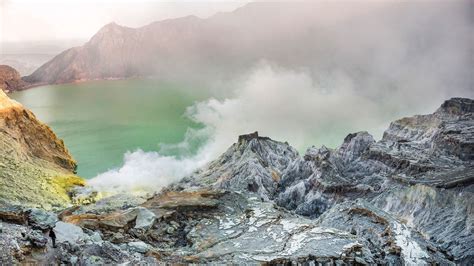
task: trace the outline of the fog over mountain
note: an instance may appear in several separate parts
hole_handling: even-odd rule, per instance
[[[394,2],[374,3],[328,3],[324,2],[274,3],[262,2],[249,4],[233,12],[219,13],[207,19],[192,16],[155,22],[139,28],[131,28],[111,23],[103,27],[85,45],[67,50],[40,68],[26,79],[33,82],[59,83],[80,80],[145,76],[154,76],[159,78],[178,79],[185,77],[193,82],[226,79],[245,73],[259,61],[264,60],[283,67],[306,72],[324,86],[326,90],[331,90],[333,81],[342,77],[350,81],[362,94],[377,97],[389,90],[408,88],[412,92],[425,89],[437,91],[450,87],[450,91],[468,92],[472,83],[469,66],[472,38],[471,2],[467,1],[450,3],[438,2],[398,3]]]
[[[110,24],[103,28],[84,46],[65,51],[28,78],[49,82],[63,82],[73,79],[87,79],[150,75],[165,79],[187,80],[193,84],[204,83],[225,95],[224,99],[210,99],[189,108],[187,115],[204,126],[203,130],[193,130],[179,147],[187,147],[190,140],[205,135],[209,139],[194,158],[172,158],[179,163],[166,163],[170,169],[163,168],[160,153],[149,154],[131,153],[125,157],[125,167],[107,172],[100,176],[118,183],[132,174],[135,180],[169,182],[188,173],[223,151],[234,139],[236,135],[258,130],[264,135],[287,140],[301,151],[312,145],[337,146],[345,134],[366,129],[379,138],[389,122],[397,117],[427,112],[433,109],[444,99],[456,96],[473,97],[472,58],[473,33],[472,6],[471,2],[361,3],[307,3],[252,3],[229,13],[220,13],[208,19],[189,17],[158,22],[136,29]],[[151,165],[150,158],[158,166],[149,171],[143,169],[144,160]]]

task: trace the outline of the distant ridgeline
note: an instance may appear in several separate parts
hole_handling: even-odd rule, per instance
[[[84,45],[71,48],[61,53],[26,77],[25,81],[37,84],[50,84],[99,79],[113,79],[155,76],[162,79],[179,80],[186,78],[200,78],[214,80],[225,77],[235,77],[240,73],[244,73],[263,60],[286,68],[295,69],[305,68],[318,73],[332,70],[349,74],[355,73],[354,81],[361,82],[368,78],[369,85],[373,80],[373,71],[379,67],[368,63],[367,57],[377,58],[384,63],[384,71],[401,68],[398,62],[409,62],[424,63],[428,57],[430,66],[434,56],[429,51],[447,50],[437,46],[442,34],[446,34],[445,25],[451,24],[452,16],[436,16],[436,11],[444,10],[448,13],[463,9],[462,3],[440,3],[441,7],[434,4],[398,5],[386,6],[380,3],[345,3],[334,3],[328,4],[309,2],[274,3],[264,2],[248,4],[232,12],[220,13],[205,19],[192,16],[160,21],[138,28],[131,28],[111,23],[103,27]],[[468,58],[468,49],[452,47],[447,52],[456,52],[459,59]],[[452,40],[466,36],[461,31],[449,31]],[[420,16],[429,21],[420,23]],[[421,71],[425,69],[424,64],[416,70]],[[438,29],[439,34],[434,34],[432,28]],[[458,64],[468,64],[461,59]],[[416,23],[417,27],[412,27],[410,23]],[[463,40],[457,40],[461,46]],[[414,61],[412,53],[417,55]],[[383,79],[389,79],[387,74]],[[386,57],[393,54],[393,58]]]

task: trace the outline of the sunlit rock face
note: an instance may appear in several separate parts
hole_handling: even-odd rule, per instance
[[[71,203],[67,191],[71,186],[84,184],[82,180],[74,175],[76,164],[65,147],[63,141],[57,138],[50,128],[36,119],[33,113],[26,109],[20,104],[8,98],[4,92],[0,91],[0,203],[42,207],[46,208],[63,207]]]
[[[149,198],[135,198],[123,195],[116,195],[64,210],[57,215],[36,210],[26,212],[21,209],[0,210],[0,225],[5,229],[0,234],[0,242],[7,246],[0,253],[5,263],[17,263],[27,259],[39,263],[52,262],[77,264],[158,263],[212,263],[269,264],[303,263],[407,265],[439,264],[444,265],[464,264],[469,265],[474,261],[474,242],[473,235],[474,169],[472,157],[473,100],[456,98],[446,101],[434,114],[401,119],[392,123],[381,141],[376,141],[366,131],[348,135],[337,149],[310,147],[302,157],[289,144],[259,136],[257,132],[241,136],[223,155],[188,177],[166,188]],[[57,235],[57,247],[53,248],[49,240],[38,232],[38,226],[50,226]],[[30,253],[17,251],[12,243],[16,243]],[[30,225],[25,225],[29,221],[36,221]]]

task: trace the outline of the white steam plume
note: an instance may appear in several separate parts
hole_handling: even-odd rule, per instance
[[[329,80],[314,81],[307,73],[278,68],[262,62],[242,81],[231,97],[223,100],[213,99],[197,103],[187,109],[186,115],[196,122],[203,124],[205,128],[188,130],[185,140],[177,145],[168,145],[162,146],[164,150],[175,149],[186,150],[196,138],[207,139],[194,156],[182,151],[185,156],[180,157],[163,155],[158,152],[146,152],[139,150],[125,154],[123,166],[103,173],[88,182],[100,190],[158,189],[180,179],[215,158],[236,141],[238,135],[258,130],[261,135],[269,136],[277,140],[284,140],[301,150],[312,144],[334,146],[340,143],[345,135],[351,132],[369,129],[378,136],[393,117],[385,111],[385,106],[359,94],[353,86],[350,78],[340,73],[332,73]],[[386,97],[401,97],[395,92]]]
[[[278,68],[262,63],[251,72],[247,78],[243,80],[230,98],[222,100],[212,99],[192,105],[186,110],[186,115],[193,120],[204,125],[202,129],[188,130],[185,140],[177,145],[161,145],[164,150],[176,149],[187,150],[191,142],[198,138],[207,137],[205,143],[196,154],[181,157],[165,156],[157,152],[145,152],[140,150],[126,153],[124,157],[124,165],[117,169],[110,170],[95,177],[88,183],[101,190],[124,190],[150,188],[155,189],[165,186],[189,174],[194,170],[215,158],[232,144],[236,139],[238,135],[258,130],[261,134],[270,136],[276,139],[287,140],[298,148],[302,148],[326,129],[330,132],[335,130],[327,116],[337,121],[345,120],[354,126],[362,121],[353,117],[369,118],[375,107],[369,100],[357,96],[349,81],[342,77],[338,78],[334,89],[330,91],[319,87],[314,82],[307,74]]]

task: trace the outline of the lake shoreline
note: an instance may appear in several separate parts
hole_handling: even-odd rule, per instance
[[[185,134],[188,128],[195,128],[200,126],[185,116],[186,108],[197,102],[209,98],[207,92],[184,86],[180,84],[140,78],[118,80],[95,80],[65,84],[48,85],[32,89],[12,92],[9,96],[31,109],[41,121],[49,124],[70,149],[73,156],[79,163],[78,173],[85,178],[91,178],[108,170],[120,167],[123,163],[125,153],[140,149],[146,151],[160,151],[159,143],[176,144],[184,140]],[[170,155],[179,155],[172,152]]]

